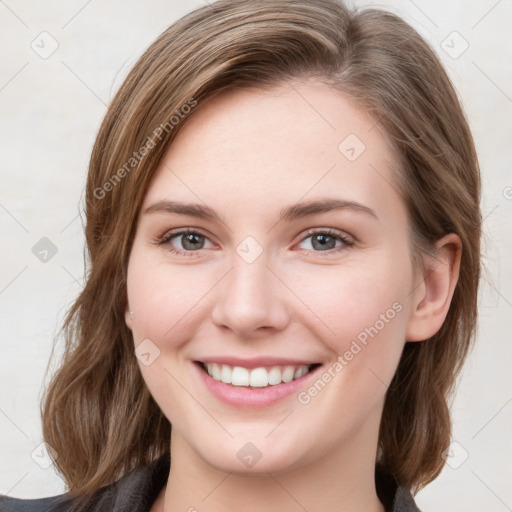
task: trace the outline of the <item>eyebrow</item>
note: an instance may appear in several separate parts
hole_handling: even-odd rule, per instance
[[[367,214],[377,219],[375,211],[364,205],[354,201],[350,201],[337,198],[326,198],[319,200],[314,200],[295,204],[282,209],[280,213],[279,221],[290,221],[312,215],[338,210],[348,210]],[[208,220],[214,220],[219,218],[215,211],[211,208],[205,205],[194,203],[186,203],[168,200],[160,200],[145,209],[143,214],[160,213],[170,213],[191,216]]]

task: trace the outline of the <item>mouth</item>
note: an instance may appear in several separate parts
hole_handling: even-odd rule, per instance
[[[214,380],[233,387],[256,388],[269,388],[301,379],[321,366],[321,363],[304,364],[264,366],[253,368],[248,368],[241,366],[234,366],[226,364],[195,361],[195,363],[200,369]]]

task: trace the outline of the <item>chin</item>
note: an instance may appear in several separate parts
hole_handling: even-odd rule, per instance
[[[228,445],[219,444],[218,449],[212,450],[211,446],[197,452],[209,465],[224,472],[235,474],[241,476],[268,476],[268,473],[276,474],[285,473],[301,465],[298,458],[297,450],[291,447],[285,448],[281,446],[278,450],[275,443],[267,439],[257,442],[232,440]]]

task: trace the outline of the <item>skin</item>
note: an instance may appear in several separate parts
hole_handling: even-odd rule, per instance
[[[339,92],[315,81],[287,83],[269,90],[236,90],[223,93],[197,111],[181,130],[163,158],[149,186],[138,221],[128,269],[128,301],[126,321],[133,334],[135,346],[148,338],[161,352],[149,367],[138,362],[149,390],[173,426],[170,442],[172,459],[169,481],[151,511],[300,510],[384,511],[375,491],[374,474],[379,426],[386,390],[395,372],[405,341],[423,341],[438,331],[445,319],[458,275],[461,242],[455,234],[440,240],[436,259],[424,256],[428,271],[424,276],[413,266],[409,249],[408,220],[404,203],[393,187],[393,153],[377,123]],[[192,362],[207,356],[235,355],[241,357],[273,356],[319,361],[328,369],[366,327],[372,326],[396,303],[402,308],[308,404],[300,404],[295,393],[272,406],[257,409],[233,407],[217,400],[198,378]],[[363,211],[340,209],[279,222],[280,209],[300,202],[332,197],[360,203],[374,211],[375,217]],[[163,200],[197,203],[213,208],[217,218],[207,219],[166,212],[144,213],[152,205]],[[323,250],[307,230],[333,229],[354,244],[336,243]],[[167,232],[191,227],[207,238],[198,238],[202,248],[194,250],[179,236],[158,245]],[[352,162],[337,148],[348,134],[355,134],[367,148]],[[250,235],[263,251],[251,264],[238,255],[237,246]],[[263,454],[251,469],[240,462],[236,453],[249,441]],[[170,252],[172,248],[190,252],[192,256]]]

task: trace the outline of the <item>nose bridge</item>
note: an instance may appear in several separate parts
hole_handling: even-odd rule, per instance
[[[282,290],[273,274],[268,267],[269,260],[263,252],[255,259],[245,258],[239,247],[237,253],[233,255],[231,270],[218,288],[217,295],[212,314],[214,324],[227,327],[240,335],[249,336],[255,331],[263,327],[268,328],[282,329],[287,323],[287,312],[284,302],[285,298]]]

